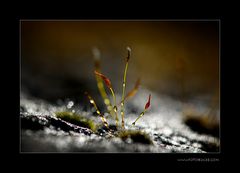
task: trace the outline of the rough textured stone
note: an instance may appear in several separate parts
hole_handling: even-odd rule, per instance
[[[166,97],[167,98],[162,97],[159,101],[156,97],[154,101],[161,105],[160,109],[153,101],[152,111],[147,112],[137,123],[134,128],[131,124],[137,116],[134,112],[133,114],[130,109],[127,109],[126,124],[126,130],[140,130],[147,134],[152,141],[152,144],[143,144],[135,141],[130,138],[122,138],[109,134],[106,129],[100,127],[95,133],[90,129],[78,126],[62,120],[55,116],[54,112],[67,110],[66,105],[58,106],[54,105],[43,100],[27,97],[23,94],[20,100],[20,116],[21,138],[20,142],[21,148],[21,152],[109,152],[113,153],[120,152],[137,152],[172,153],[194,153],[219,152],[219,147],[220,145],[219,138],[206,134],[200,134],[197,132],[191,130],[183,121],[178,111],[179,103]],[[139,94],[137,98],[132,101],[129,107],[133,107],[135,112],[140,112],[144,103],[141,103],[141,99],[142,95]],[[91,112],[85,112],[86,117],[92,116],[92,118],[97,123],[102,124],[98,117],[93,116]],[[109,121],[112,127],[114,127],[114,121]],[[74,109],[77,113],[83,110],[79,108],[79,110]]]

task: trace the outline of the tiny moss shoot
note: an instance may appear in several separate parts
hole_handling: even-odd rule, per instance
[[[122,84],[123,88],[122,92],[121,107],[121,112],[122,122],[122,126],[123,130],[125,128],[124,125],[124,112],[125,114],[124,105],[125,96],[126,80],[127,72],[129,59],[130,59],[131,50],[130,47],[127,47],[128,55],[126,59],[126,63],[123,77],[123,86]]]
[[[104,81],[106,85],[109,89],[112,95],[114,103],[114,105],[113,109],[115,113],[116,123],[117,128],[118,126],[118,118],[117,111],[116,98],[112,85],[110,79],[108,78],[102,74],[96,71],[95,70],[95,74],[102,78]]]
[[[114,116],[113,108],[112,106],[105,89],[103,83],[103,81],[101,77],[97,75],[95,75],[97,83],[97,86],[103,100],[106,106],[109,113],[113,118]],[[92,50],[94,58],[94,61],[95,71],[101,72],[100,59],[100,55],[101,57],[99,49],[95,48],[92,49]]]
[[[56,112],[56,117],[61,119],[67,122],[83,127],[88,128],[95,132],[97,128],[97,125],[91,120],[78,114],[70,112]]]
[[[105,127],[109,129],[108,124],[106,120],[99,110],[93,98],[86,92],[84,93],[86,94],[88,98],[90,103],[93,105],[96,110],[97,113],[100,117]]]
[[[138,120],[144,115],[146,111],[150,106],[151,95],[150,93],[148,100],[148,102],[147,102],[143,111],[142,113],[141,111],[141,113],[138,117],[132,124],[133,125],[135,125]]]

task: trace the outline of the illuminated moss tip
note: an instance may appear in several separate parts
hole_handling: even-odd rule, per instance
[[[130,58],[131,54],[131,48],[129,47],[126,48],[128,52],[128,55],[126,59],[127,61],[128,62]]]
[[[83,127],[88,128],[95,132],[97,130],[97,126],[92,120],[75,113],[70,112],[66,112],[66,111],[64,112],[57,112],[55,113],[57,118],[59,118],[67,122]]]

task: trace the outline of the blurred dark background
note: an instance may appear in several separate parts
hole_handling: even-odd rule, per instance
[[[92,52],[92,47],[98,47],[101,52],[101,60],[102,72],[111,79],[116,92],[121,92],[122,74],[123,74],[125,58],[127,54],[126,46],[132,47],[132,56],[129,63],[127,90],[131,88],[138,77],[141,77],[143,86],[160,94],[166,94],[176,98],[183,93],[189,97],[193,97],[206,94],[213,95],[218,92],[219,88],[219,21],[37,21],[32,21],[24,20],[20,22],[21,48],[21,90],[29,93],[34,96],[46,99],[50,101],[55,101],[60,98],[73,97],[81,99],[85,90],[89,91],[94,94],[98,94],[94,73],[94,62]]]

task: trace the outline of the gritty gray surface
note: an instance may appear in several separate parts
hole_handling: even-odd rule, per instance
[[[92,118],[96,123],[101,123],[99,117],[93,116],[91,111],[84,111],[80,105],[70,102],[61,105],[53,104],[37,98],[31,97],[25,93],[21,92],[20,103],[20,117],[19,121],[21,129],[20,134],[20,152],[85,152],[116,153],[128,152],[159,153],[196,153],[219,152],[220,148],[220,139],[207,134],[200,134],[191,130],[188,126],[183,123],[183,119],[180,112],[180,103],[177,101],[166,96],[160,96],[152,92],[151,108],[137,123],[135,127],[131,126],[131,124],[136,118],[142,110],[146,102],[146,99],[150,91],[144,90],[137,94],[135,98],[126,102],[126,129],[138,129],[143,131],[148,134],[153,142],[153,145],[137,143],[131,140],[131,139],[124,141],[118,137],[109,138],[103,134],[93,132],[89,129],[74,125],[57,118],[54,112],[63,111],[73,111],[87,117]],[[130,107],[134,109],[137,113],[132,112]],[[114,120],[108,122],[114,124]],[[204,104],[201,108],[204,109]]]

